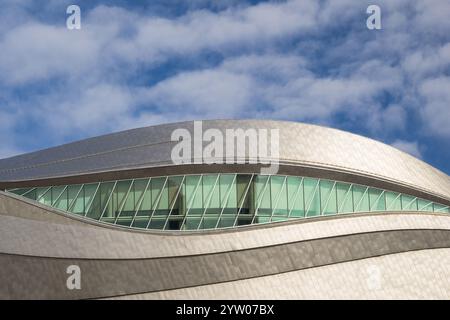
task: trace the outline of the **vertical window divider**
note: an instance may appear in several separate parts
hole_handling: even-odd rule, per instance
[[[388,210],[390,209],[392,204],[394,204],[397,199],[401,196],[401,193],[399,193],[391,202],[389,205],[389,206],[386,207],[386,211],[390,211]]]
[[[68,186],[66,185],[55,200],[52,204],[52,206],[55,206],[57,202],[58,202],[65,191],[67,190]]]
[[[271,178],[271,175],[267,175],[267,180],[261,193],[257,202],[257,206],[255,209],[255,213],[252,219],[251,224],[254,224],[254,222],[257,216],[258,211],[262,202],[263,197],[267,189],[267,186]]]
[[[322,205],[322,197],[321,193],[320,183],[322,180],[323,179],[319,179],[318,184],[319,182],[318,187],[318,194],[319,202],[318,200],[319,206],[319,216],[321,215]]]
[[[366,187],[365,191],[364,192],[361,197],[361,198],[358,203],[356,207],[354,208],[354,212],[359,212],[356,210],[358,210],[361,204],[364,199],[364,196],[368,193],[369,187]],[[369,206],[369,210],[370,212],[370,208]]]
[[[116,217],[115,216],[114,224],[117,224],[117,222],[122,212],[123,208],[124,208],[129,195],[134,185],[135,180],[134,178],[131,182],[126,194],[122,201],[120,205],[119,211]]]
[[[274,207],[272,209],[270,219],[269,221],[272,222],[275,210],[276,210],[277,206],[285,185],[287,180],[287,176],[285,176],[282,186],[278,195],[277,196]]]
[[[166,228],[171,215],[176,202],[183,186],[183,184],[185,180],[186,175],[183,175],[182,181],[180,183],[179,187],[175,196],[170,207],[170,211],[169,212],[163,228],[164,231]]]
[[[170,216],[171,215],[176,202],[181,191],[185,180],[186,175],[183,175],[182,182],[181,180],[180,185],[177,191],[176,195],[173,200],[171,205],[170,210],[168,215]]]
[[[73,208],[82,190],[83,190],[84,184],[82,184],[76,195],[69,205],[68,208],[68,210],[70,213]]]
[[[432,205],[432,202],[431,201],[424,206],[421,206],[423,207],[418,210],[421,211],[428,207],[428,206]]]
[[[377,198],[372,205],[372,206],[369,207],[370,211],[378,211],[376,210],[372,210],[372,208],[374,208],[378,203],[381,198],[385,192],[385,190],[382,190],[382,191],[378,197]]]
[[[336,181],[334,181],[332,188],[330,191],[330,193],[328,197],[324,207],[321,213],[321,215],[324,215],[326,209],[328,205],[329,201],[331,198],[331,197],[336,185]],[[337,203],[337,197],[336,199],[336,205]],[[337,204],[336,206],[336,211],[337,209]]]
[[[249,180],[249,182],[245,192],[240,202],[241,202],[240,206],[235,218],[233,226],[235,227],[238,220],[238,218],[242,209],[244,202],[247,196],[249,190],[254,178],[255,174],[252,174]]]
[[[105,207],[103,208],[102,213],[99,219],[98,219],[99,221],[103,218],[104,214],[105,213],[113,194],[116,188],[117,184],[117,179],[114,183],[114,184],[110,193],[109,193],[107,202],[105,203]]]
[[[211,191],[206,205],[200,220],[199,224],[197,228],[197,230],[199,230],[202,222],[203,222],[207,209],[208,209],[213,195],[218,181],[219,181],[220,174],[217,174],[217,177],[214,185],[212,190]]]
[[[317,182],[316,186],[309,202],[307,209],[305,211],[305,218],[309,217],[308,216],[308,213],[310,209],[312,203],[316,194],[317,190],[319,190],[319,186],[321,179],[318,179]],[[320,197],[319,200],[320,202]]]
[[[233,184],[234,184],[236,180],[237,174],[234,174],[233,180],[232,181],[226,193],[227,193],[226,196],[224,203],[222,207],[221,212],[218,219],[216,224],[215,229],[217,229],[221,219],[224,211],[227,205],[229,198],[231,194],[231,190],[233,189]]]
[[[343,209],[344,205],[345,204],[352,189],[353,184],[349,184],[349,187],[341,204],[339,208],[338,209],[338,213],[341,213],[342,209]]]
[[[355,205],[354,190],[354,185],[353,183],[351,188],[352,204],[352,211],[350,212],[355,212]]]
[[[164,189],[166,185],[168,180],[168,176],[167,176],[163,185],[159,193],[157,198],[153,209],[149,219],[147,223],[146,230],[150,225],[150,224],[155,212],[157,209],[159,205],[160,200],[164,191]]]
[[[198,191],[199,186],[203,179],[203,174],[201,174],[197,183],[196,187],[192,196],[189,202],[189,205],[187,209],[181,225],[180,226],[180,231],[185,226],[188,214],[192,206]]]
[[[407,204],[407,208],[409,208],[410,208],[411,204],[419,198],[415,197]],[[411,209],[407,209],[409,210]]]
[[[134,214],[130,224],[130,227],[132,227],[138,213],[142,206],[142,204],[149,186],[152,178],[150,177],[148,181],[141,197],[138,202],[138,206],[136,208],[135,214]],[[134,179],[132,183],[133,185],[134,183]]]
[[[86,217],[90,209],[95,198],[97,194],[99,189],[100,189],[100,183],[101,185],[100,181],[97,185],[97,187],[93,195],[92,196],[91,201],[90,199],[89,203],[85,209],[85,213],[84,216]]]

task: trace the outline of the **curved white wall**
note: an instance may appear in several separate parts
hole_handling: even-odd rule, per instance
[[[450,299],[450,248],[407,252],[341,263],[274,275],[230,282],[151,293],[118,297],[118,299],[217,299],[221,300],[236,299],[352,299]]]

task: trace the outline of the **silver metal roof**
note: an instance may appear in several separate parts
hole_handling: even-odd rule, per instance
[[[339,130],[294,122],[255,120],[211,120],[203,122],[203,130],[214,128],[223,132],[227,129],[279,129],[280,137],[280,164],[304,165],[343,171],[382,179],[420,189],[450,200],[450,177],[442,172],[422,161],[392,147],[374,140]],[[171,134],[175,129],[185,128],[193,132],[193,121],[147,127],[130,130],[83,140],[44,150],[0,160],[0,182],[18,181],[44,179],[110,171],[173,165],[171,158],[171,151],[176,142],[171,141]]]

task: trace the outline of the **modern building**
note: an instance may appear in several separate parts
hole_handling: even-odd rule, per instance
[[[83,298],[194,299],[435,298],[450,298],[450,176],[421,161],[392,147],[370,139],[334,129],[292,122],[245,120],[202,121],[203,130],[224,134],[241,129],[248,140],[237,140],[233,150],[236,156],[233,163],[199,152],[194,140],[188,162],[174,163],[174,151],[181,142],[172,138],[175,131],[181,129],[195,137],[195,122],[187,122],[147,127],[106,135],[6,159],[0,161],[0,299],[78,299]],[[250,143],[251,131],[261,135],[264,130],[279,133],[278,153],[255,158]],[[277,172],[265,173],[268,163],[277,165]],[[199,149],[204,151],[209,142],[203,141]],[[239,145],[245,149],[244,153],[237,152]]]

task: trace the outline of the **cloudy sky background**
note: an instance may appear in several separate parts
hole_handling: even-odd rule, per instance
[[[2,0],[0,10],[0,158],[48,147],[101,134],[160,123],[194,119],[231,118],[263,118],[291,120],[320,124],[346,130],[382,141],[416,156],[450,174],[450,0],[391,0],[363,1],[359,0],[225,1],[192,0],[150,1],[145,6],[142,1]],[[77,3],[82,9],[82,30],[68,30],[65,25],[67,5]],[[378,4],[382,11],[382,30],[372,31],[366,28],[366,9],[369,4]]]

